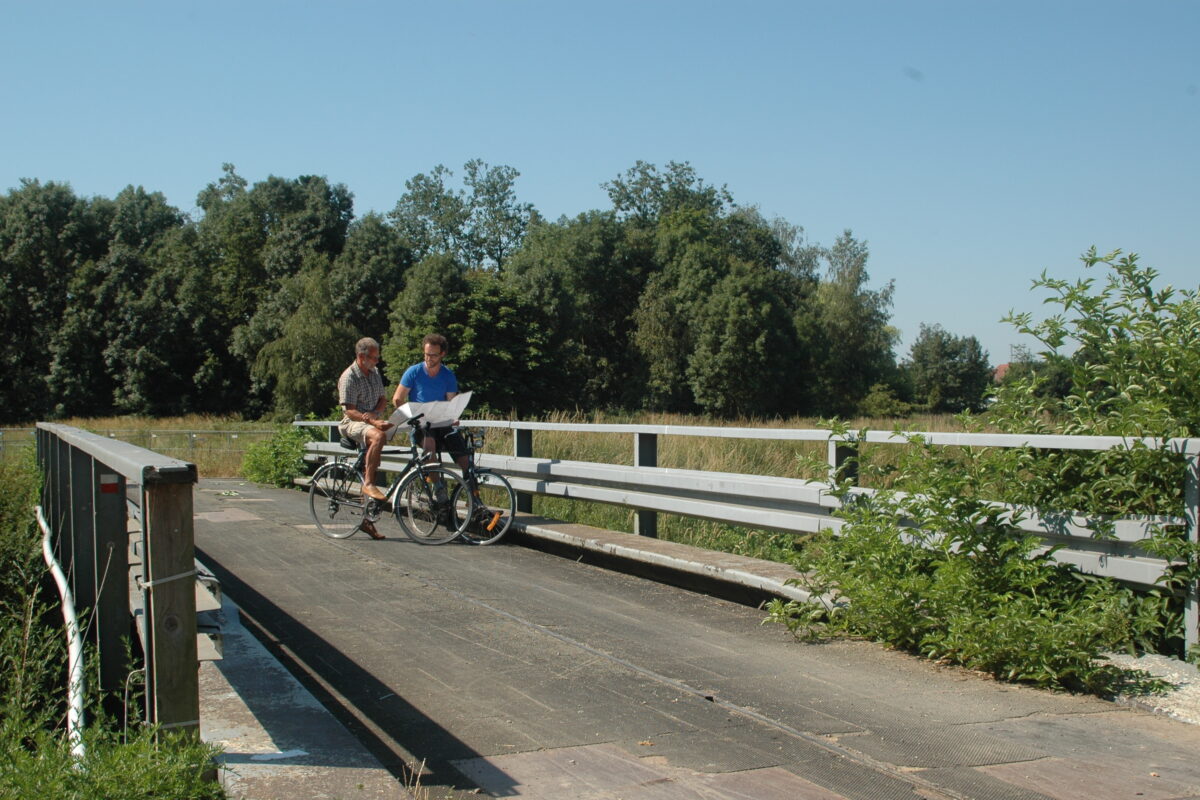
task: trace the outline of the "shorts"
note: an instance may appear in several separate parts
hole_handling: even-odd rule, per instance
[[[464,439],[458,430],[450,427],[428,428],[427,433],[433,437],[440,452],[447,452],[454,460],[468,455],[468,450]]]
[[[372,427],[369,423],[359,421],[343,420],[338,427],[339,433],[344,437],[352,440],[360,445],[364,443],[366,430]]]

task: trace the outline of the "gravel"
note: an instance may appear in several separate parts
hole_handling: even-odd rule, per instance
[[[1172,688],[1162,694],[1140,693],[1134,692],[1119,695],[1115,698],[1117,702],[1161,714],[1183,722],[1200,725],[1200,670],[1194,665],[1166,656],[1149,654],[1136,657],[1119,654],[1110,654],[1105,657],[1110,662],[1121,667],[1145,672],[1170,684]]]

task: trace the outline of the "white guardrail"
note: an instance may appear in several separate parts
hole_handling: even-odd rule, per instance
[[[1183,517],[1145,517],[1112,521],[1105,537],[1098,537],[1085,514],[1033,510],[996,504],[1011,511],[1017,528],[1038,535],[1044,543],[1041,553],[1056,547],[1053,557],[1091,574],[1109,577],[1143,588],[1152,587],[1172,565],[1142,548],[1156,525],[1183,526],[1190,541],[1197,542],[1197,506],[1200,495],[1200,439],[1132,439],[1123,437],[867,431],[840,438],[823,429],[786,429],[464,420],[463,426],[508,429],[514,432],[514,455],[479,454],[478,463],[504,474],[519,493],[519,510],[530,511],[532,494],[620,505],[636,510],[635,533],[656,536],[656,514],[665,513],[700,518],[748,528],[805,533],[839,528],[845,523],[833,513],[841,506],[828,483],[780,477],[662,468],[657,466],[657,437],[670,436],[826,442],[830,475],[841,468],[859,442],[905,445],[914,435],[933,445],[1099,451],[1141,445],[1151,449],[1166,449],[1183,455],[1185,512]],[[596,433],[633,436],[634,466],[542,458],[534,456],[533,431]],[[311,442],[307,448],[308,457],[319,459],[346,453],[337,443],[336,422],[296,422],[298,426],[329,429],[322,437],[332,442]],[[1185,627],[1188,647],[1200,640],[1196,587],[1186,596]],[[399,470],[404,461],[384,456],[383,467]]]

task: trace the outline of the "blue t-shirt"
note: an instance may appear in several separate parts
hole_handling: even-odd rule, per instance
[[[443,365],[436,376],[431,376],[426,372],[424,363],[417,363],[406,369],[399,383],[409,389],[409,400],[416,402],[432,402],[446,400],[446,393],[458,393],[458,386],[456,378],[451,370]]]

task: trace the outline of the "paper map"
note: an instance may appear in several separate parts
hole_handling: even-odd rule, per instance
[[[470,401],[473,392],[466,392],[457,395],[450,400],[429,402],[408,402],[403,404],[394,411],[389,420],[395,427],[389,433],[389,438],[398,430],[406,427],[406,421],[419,414],[425,414],[421,421],[431,423],[432,427],[448,427],[458,420]]]

